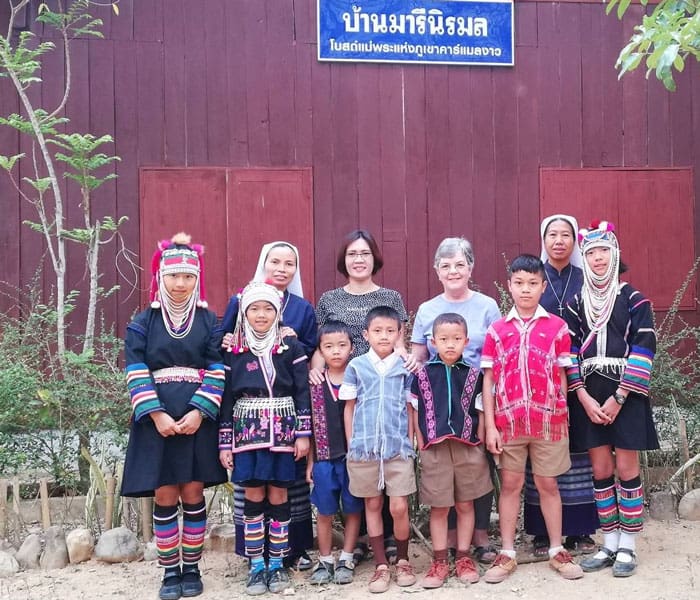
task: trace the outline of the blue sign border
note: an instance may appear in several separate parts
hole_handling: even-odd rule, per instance
[[[514,66],[514,11],[513,0],[317,0],[317,60],[323,62],[355,62],[414,64],[432,64],[462,66]]]

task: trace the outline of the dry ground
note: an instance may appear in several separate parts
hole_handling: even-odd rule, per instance
[[[491,585],[481,582],[466,589],[452,580],[439,591],[427,591],[418,587],[401,589],[393,586],[383,599],[426,600],[439,593],[442,600],[539,599],[547,597],[585,600],[613,598],[638,598],[644,600],[700,600],[700,522],[662,522],[649,520],[638,544],[639,565],[637,574],[628,579],[614,579],[609,570],[587,575],[580,581],[563,581],[544,563],[521,564],[515,574],[503,584]],[[152,562],[108,565],[93,561],[59,570],[21,572],[10,578],[0,579],[0,600],[104,600],[157,599],[160,573]],[[245,565],[241,559],[227,554],[210,552],[205,554],[203,565],[205,591],[202,600],[226,600],[245,597],[243,584]],[[351,600],[368,597],[366,585],[371,573],[370,564],[364,563],[358,567],[355,582],[348,586],[313,587],[306,583],[307,574],[295,573],[296,590],[293,597],[323,600]],[[429,557],[423,545],[414,544],[411,548],[412,559],[419,575],[427,570]]]

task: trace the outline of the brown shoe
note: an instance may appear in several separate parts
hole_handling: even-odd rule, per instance
[[[388,565],[378,565],[368,585],[368,588],[371,593],[381,593],[386,592],[389,588],[391,578]]]
[[[500,552],[492,565],[484,574],[484,580],[488,583],[499,583],[507,579],[510,574],[514,572],[517,566],[516,560],[507,556],[507,555]]]
[[[549,565],[565,579],[570,580],[578,579],[583,577],[583,571],[581,567],[573,561],[571,554],[567,550],[562,550],[553,557],[549,559]]]
[[[433,589],[441,587],[449,576],[449,566],[447,562],[437,561],[433,561],[428,572],[426,574],[421,581],[421,587],[428,589]]]
[[[401,559],[396,563],[395,570],[396,582],[399,587],[406,587],[415,584],[416,578],[412,565],[406,559]]]
[[[456,561],[455,566],[457,578],[462,583],[466,584],[477,583],[480,577],[478,569],[476,565],[472,559],[466,556],[463,556]]]

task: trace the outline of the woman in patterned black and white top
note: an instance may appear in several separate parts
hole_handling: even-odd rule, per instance
[[[389,306],[396,309],[404,323],[409,319],[399,292],[381,287],[372,278],[383,267],[383,260],[377,242],[367,230],[354,230],[346,236],[338,254],[336,270],[348,278],[347,285],[325,292],[319,299],[316,310],[319,327],[329,320],[337,320],[349,326],[353,348],[351,359],[367,352],[369,347],[362,335],[366,314],[375,306]],[[406,352],[401,339],[400,353],[405,356]],[[313,361],[312,366],[318,366],[318,361]]]

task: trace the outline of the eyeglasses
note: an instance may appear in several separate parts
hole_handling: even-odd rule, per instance
[[[437,268],[441,272],[445,273],[449,273],[453,269],[457,271],[466,271],[469,267],[468,263],[464,262],[459,262],[455,263],[440,263]]]
[[[372,256],[372,251],[359,251],[361,252],[352,251],[346,253],[346,258],[352,261],[359,259],[366,261]]]

